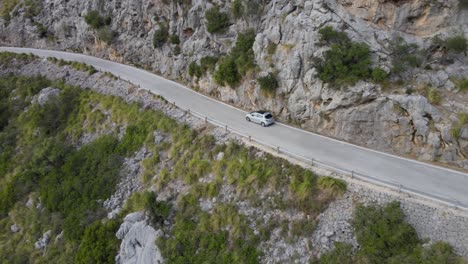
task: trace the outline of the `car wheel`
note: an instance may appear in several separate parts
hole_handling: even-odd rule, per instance
[[[265,127],[266,126],[264,122],[261,123],[262,127]]]
[[[249,117],[246,117],[246,119],[249,123],[251,121]]]

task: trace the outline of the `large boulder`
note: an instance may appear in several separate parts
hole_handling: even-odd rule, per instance
[[[151,226],[149,225],[142,212],[138,212],[127,215],[124,219],[124,221],[116,234],[117,237],[122,240],[119,253],[116,258],[116,263],[123,264],[153,264],[163,263],[163,259],[160,252],[155,243],[156,239],[163,234],[160,230],[156,230]]]
[[[46,249],[46,248],[49,243],[51,234],[51,230],[49,230],[43,234],[34,245],[34,247],[38,250],[42,250]]]

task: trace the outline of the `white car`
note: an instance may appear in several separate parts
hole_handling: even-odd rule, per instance
[[[248,113],[246,116],[246,120],[250,122],[254,122],[260,124],[264,127],[268,126],[274,123],[275,122],[273,117],[271,113],[266,111],[255,111]]]

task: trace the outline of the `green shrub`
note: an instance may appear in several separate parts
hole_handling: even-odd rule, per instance
[[[119,227],[119,222],[115,220],[111,220],[102,224],[101,221],[97,221],[86,228],[84,235],[77,252],[75,259],[75,263],[80,263],[84,264],[91,263],[113,263],[117,254],[119,247],[119,241],[115,235]]]
[[[168,238],[162,237],[156,242],[167,262],[172,263],[258,263],[260,254],[257,248],[258,240],[249,226],[244,216],[238,213],[236,208],[231,205],[219,205],[214,208],[211,214],[201,211],[195,196],[189,194],[180,199],[178,207],[181,211],[175,219],[175,222]],[[195,213],[198,217],[193,217]]]
[[[272,42],[268,44],[267,49],[267,53],[270,55],[274,55],[276,53],[277,47],[278,45],[275,43]]]
[[[468,78],[463,78],[456,80],[452,80],[458,89],[462,92],[467,92],[468,90]]]
[[[371,60],[369,47],[363,43],[353,43],[355,42],[345,45],[332,44],[331,49],[326,51],[324,55],[324,59],[316,59],[316,65],[318,76],[322,81],[340,86],[344,84],[355,84],[358,80],[367,79],[370,75]]]
[[[459,119],[461,124],[463,125],[468,124],[468,112],[463,112],[459,114]]]
[[[231,50],[231,56],[235,58],[238,70],[241,75],[246,75],[247,71],[255,67],[255,58],[252,47],[255,41],[256,34],[253,29],[246,30],[246,32],[238,34],[235,47]]]
[[[262,14],[262,12],[263,2],[259,0],[250,0],[246,2],[246,9],[245,7],[246,13],[247,15],[253,18],[259,18]]]
[[[203,73],[206,73],[208,71],[213,72],[215,69],[217,61],[218,63],[219,57],[211,56],[206,56],[202,58],[200,62],[201,64],[201,69]]]
[[[323,191],[327,191],[331,192],[335,195],[342,195],[346,190],[346,184],[344,181],[334,178],[326,176],[324,176],[318,178],[318,184],[319,188]]]
[[[105,27],[99,28],[98,31],[98,38],[104,42],[109,45],[113,41],[115,34],[116,33],[109,28],[111,27],[106,26]]]
[[[42,106],[37,104],[32,106],[27,117],[28,123],[32,126],[40,130],[43,135],[53,136],[61,130],[65,128],[70,117],[73,114],[77,107],[79,102],[79,91],[75,88],[68,88],[63,90],[58,97],[54,97],[48,100],[47,103]]]
[[[147,192],[145,196],[146,196],[145,203],[145,208],[149,213],[151,222],[155,228],[163,226],[164,221],[168,218],[172,208],[171,205],[166,202],[156,200],[156,194],[151,192]]]
[[[99,12],[100,11],[95,10],[91,10],[93,11],[88,12],[84,17],[85,22],[92,28],[94,29],[98,29],[106,25],[109,25],[111,21],[111,18],[109,17],[102,17]]]
[[[425,95],[430,103],[437,105],[439,105],[440,104],[442,99],[439,91],[435,88],[431,87],[427,87],[425,93]]]
[[[364,43],[360,43],[352,42],[345,33],[336,31],[333,27],[327,26],[319,30],[320,38],[320,43],[323,45],[331,45],[331,48],[324,53],[324,58],[314,58],[316,68],[318,73],[318,77],[323,81],[334,85],[341,86],[345,84],[354,84],[360,80],[365,80],[371,77],[374,77],[371,68],[372,63],[370,53],[370,49],[368,45]],[[380,78],[382,77],[382,72],[377,71],[375,77]]]
[[[247,74],[247,71],[255,67],[255,61],[254,54],[252,48],[256,35],[253,29],[250,29],[243,33],[239,33],[237,38],[235,47],[234,47],[229,55],[222,60],[217,70],[214,75],[214,78],[217,84],[224,86],[226,84],[234,87],[238,85],[243,75]]]
[[[180,46],[178,45],[176,45],[173,50],[174,55],[177,56],[182,53]]]
[[[17,5],[19,2],[19,0],[4,0],[1,5],[0,8],[0,15],[4,20],[8,21],[11,19],[10,14]]]
[[[225,33],[229,27],[230,23],[228,14],[224,12],[220,12],[219,7],[215,6],[205,12],[205,18],[207,21],[207,31],[211,33]]]
[[[86,226],[97,218],[96,212],[100,207],[98,200],[107,198],[111,196],[118,181],[118,172],[122,162],[121,159],[115,152],[118,143],[116,139],[109,136],[106,136],[94,141],[68,156],[62,166],[55,168],[48,173],[44,175],[40,182],[40,186],[41,200],[49,210],[61,212],[64,216],[64,231],[66,239],[76,240],[80,239]]]
[[[372,70],[371,76],[373,81],[377,83],[382,82],[388,79],[386,78],[388,77],[386,72],[380,68],[376,68]]]
[[[400,74],[404,72],[410,68],[421,67],[424,61],[424,51],[420,50],[417,44],[407,44],[401,37],[396,42],[392,43],[392,66],[393,64],[392,72],[395,74]]]
[[[322,255],[319,262],[324,264],[371,263],[435,263],[441,263],[454,264],[463,263],[461,258],[459,258],[454,254],[451,246],[446,243],[440,242],[436,242],[429,246],[423,246],[416,233],[413,227],[404,221],[404,215],[398,202],[393,202],[383,206],[358,206],[354,215],[353,225],[355,234],[359,244],[359,248],[354,251],[351,245],[342,243],[335,243],[335,249]]]
[[[354,216],[353,225],[357,240],[360,246],[360,253],[368,256],[371,261],[377,263],[383,263],[386,259],[403,254],[407,255],[421,243],[414,228],[404,220],[404,213],[401,211],[399,202],[393,202],[383,207],[376,207],[372,206],[368,207],[360,206],[357,208]]]
[[[242,0],[234,0],[231,5],[231,12],[234,18],[240,18],[244,15],[245,9],[244,5]]]
[[[119,153],[123,155],[127,155],[131,154],[140,149],[146,140],[151,129],[151,124],[144,124],[143,122],[139,122],[136,124],[127,126],[125,134],[121,140],[116,150]]]
[[[444,41],[444,45],[447,49],[448,51],[456,53],[466,53],[468,45],[467,42],[467,40],[464,35],[460,35],[458,36],[450,37]]]
[[[227,57],[222,60],[217,70],[214,75],[214,79],[216,83],[222,86],[229,85],[232,87],[234,87],[238,85],[240,81],[241,77],[238,70],[235,58],[231,57]]]
[[[193,77],[200,78],[203,74],[202,68],[194,61],[189,64],[188,72],[189,76]]]
[[[159,29],[155,31],[154,35],[153,36],[153,45],[155,48],[159,48],[163,46],[166,42],[169,36],[167,26],[162,23],[159,23]]]
[[[320,262],[318,263],[325,264],[352,264],[356,263],[356,261],[353,257],[353,249],[351,245],[341,242],[334,242],[335,250],[324,253],[320,258]]]
[[[171,44],[175,44],[176,45],[180,44],[180,40],[178,36],[176,35],[171,35],[169,39]]]
[[[261,77],[257,79],[259,83],[261,90],[267,93],[271,94],[275,94],[276,90],[278,87],[278,83],[276,75],[273,73],[269,73],[269,74],[263,77]]]
[[[336,30],[331,26],[327,26],[322,28],[319,30],[320,37],[319,42],[321,45],[328,45],[337,44],[341,46],[346,45],[350,42],[350,40],[345,32],[341,32]]]

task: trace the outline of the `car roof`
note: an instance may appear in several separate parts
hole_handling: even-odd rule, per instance
[[[259,111],[255,111],[252,113],[266,114],[270,113],[267,111],[261,110],[257,110]]]

